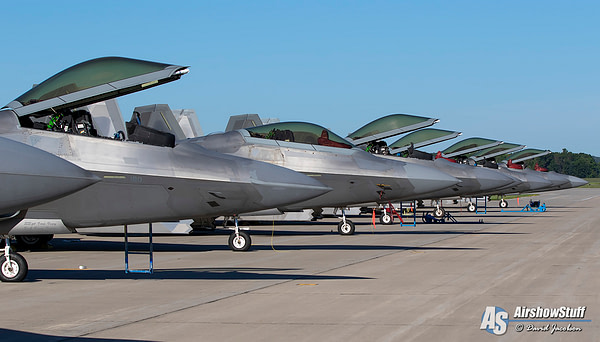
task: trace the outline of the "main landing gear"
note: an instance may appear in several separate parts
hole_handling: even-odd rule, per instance
[[[238,220],[237,216],[234,216],[235,227],[229,228],[235,231],[231,233],[229,237],[228,244],[232,251],[246,251],[250,248],[251,244],[251,238],[249,234],[242,230],[248,230],[248,228],[241,228],[238,224]]]
[[[0,257],[0,281],[5,282],[19,282],[23,280],[26,276],[28,272],[28,265],[25,259],[19,254],[15,252],[13,254],[10,244],[10,238],[6,237],[5,242],[4,255]]]
[[[15,238],[20,246],[24,247],[28,249],[38,249],[48,244],[48,242],[52,240],[54,236],[53,234],[47,234],[43,235],[16,235]]]
[[[353,235],[355,231],[355,227],[354,223],[350,220],[346,218],[345,211],[342,207],[342,216],[341,220],[338,225],[338,233],[341,235]]]
[[[469,202],[467,206],[467,211],[470,212],[475,212],[477,208],[476,209],[476,205],[472,202]]]
[[[499,206],[502,208],[507,208],[508,206],[508,202],[503,198],[502,198],[499,203]]]

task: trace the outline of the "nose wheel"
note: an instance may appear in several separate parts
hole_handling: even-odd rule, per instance
[[[350,220],[345,220],[345,222],[343,221],[339,222],[338,227],[338,233],[341,235],[353,235],[355,231],[355,227],[354,223]]]
[[[385,208],[384,208],[379,220],[381,224],[389,225],[393,224],[393,218],[388,212]]]
[[[238,222],[237,216],[234,216],[235,228],[231,228],[235,231],[230,234],[228,241],[229,248],[233,251],[246,251],[250,248],[251,244],[251,238],[249,234],[245,232],[239,227]],[[244,228],[247,229],[249,228]]]
[[[345,218],[347,217],[345,215],[345,211],[342,207],[342,215],[341,220],[338,224],[338,233],[341,235],[353,235],[355,231],[355,227],[354,223],[350,220]]]
[[[23,280],[26,276],[28,272],[28,265],[25,259],[21,255],[17,253],[12,253],[10,245],[10,239],[6,238],[6,246],[4,249],[5,254],[0,257],[0,281],[5,282],[19,282]]]
[[[467,210],[470,212],[474,212],[476,211],[476,207],[474,203],[470,202],[469,202],[467,206]]]
[[[437,218],[442,218],[444,217],[446,213],[444,209],[443,208],[438,206],[433,211],[433,216]]]
[[[234,251],[246,251],[250,248],[251,244],[251,238],[249,234],[243,231],[240,231],[237,233],[234,232],[230,234],[228,243],[231,250]]]
[[[506,200],[502,199],[501,199],[499,203],[499,206],[502,208],[507,208],[508,206],[508,202]]]

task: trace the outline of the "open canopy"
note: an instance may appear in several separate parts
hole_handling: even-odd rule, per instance
[[[445,157],[463,156],[473,152],[488,148],[502,144],[504,142],[485,138],[469,138],[458,142],[449,147],[442,151],[442,155]]]
[[[433,125],[440,121],[436,119],[406,114],[392,114],[387,116],[377,119],[365,125],[354,132],[348,135],[355,145],[359,145],[369,142],[387,138],[393,136]]]
[[[516,163],[542,156],[543,156],[548,154],[552,152],[549,150],[545,150],[537,149],[529,148],[531,149],[526,149],[512,154],[508,156],[507,160],[510,159],[514,163]]]
[[[184,74],[189,71],[186,67],[120,57],[104,57],[86,61],[59,72],[20,96],[6,106],[13,109],[20,116],[34,114],[48,110],[54,111],[79,107],[131,93],[147,88],[179,79]]]
[[[478,151],[470,156],[470,158],[476,161],[495,157],[504,154],[513,153],[513,152],[521,150],[527,146],[511,143],[504,143],[499,145],[482,150]]]
[[[326,146],[345,148],[352,148],[354,145],[327,129],[319,125],[303,122],[280,122],[249,128],[245,128],[252,137],[275,140]]]
[[[409,133],[395,142],[389,145],[390,151],[393,154],[405,151],[410,147],[411,143],[413,144],[414,148],[422,147],[454,138],[462,134],[460,132],[429,128],[424,129]]]

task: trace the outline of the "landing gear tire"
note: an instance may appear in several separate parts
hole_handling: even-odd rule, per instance
[[[53,234],[46,235],[20,235],[14,236],[20,246],[24,246],[27,249],[36,249],[41,247],[48,242],[53,239]]]
[[[468,203],[467,210],[470,212],[475,212],[476,210],[476,206],[472,203]]]
[[[340,221],[338,225],[338,233],[341,235],[353,235],[355,231],[355,226],[353,222],[349,220],[344,221]]]
[[[507,208],[508,206],[508,202],[503,199],[499,202],[499,206],[502,208]]]
[[[246,251],[250,248],[251,244],[251,239],[249,234],[245,232],[241,231],[237,234],[235,232],[231,234],[230,234],[228,243],[231,250],[234,251]]]
[[[444,217],[446,212],[445,211],[442,207],[434,209],[433,214],[434,217],[438,218],[442,218]]]
[[[0,256],[0,281],[5,282],[19,282],[23,280],[26,276],[28,272],[28,265],[26,261],[20,254],[16,253],[10,253],[10,263],[7,259],[5,255]]]
[[[380,223],[385,225],[389,225],[393,224],[393,217],[386,212],[383,212],[379,219]]]

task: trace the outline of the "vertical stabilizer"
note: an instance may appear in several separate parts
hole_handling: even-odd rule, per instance
[[[239,115],[235,115],[231,116],[228,123],[225,131],[227,132],[235,130],[247,128],[251,127],[262,126],[263,123],[258,114],[243,114]]]
[[[192,138],[199,137],[204,135],[199,121],[195,111],[192,109],[176,109],[172,110],[175,117],[186,137],[187,138]]]

